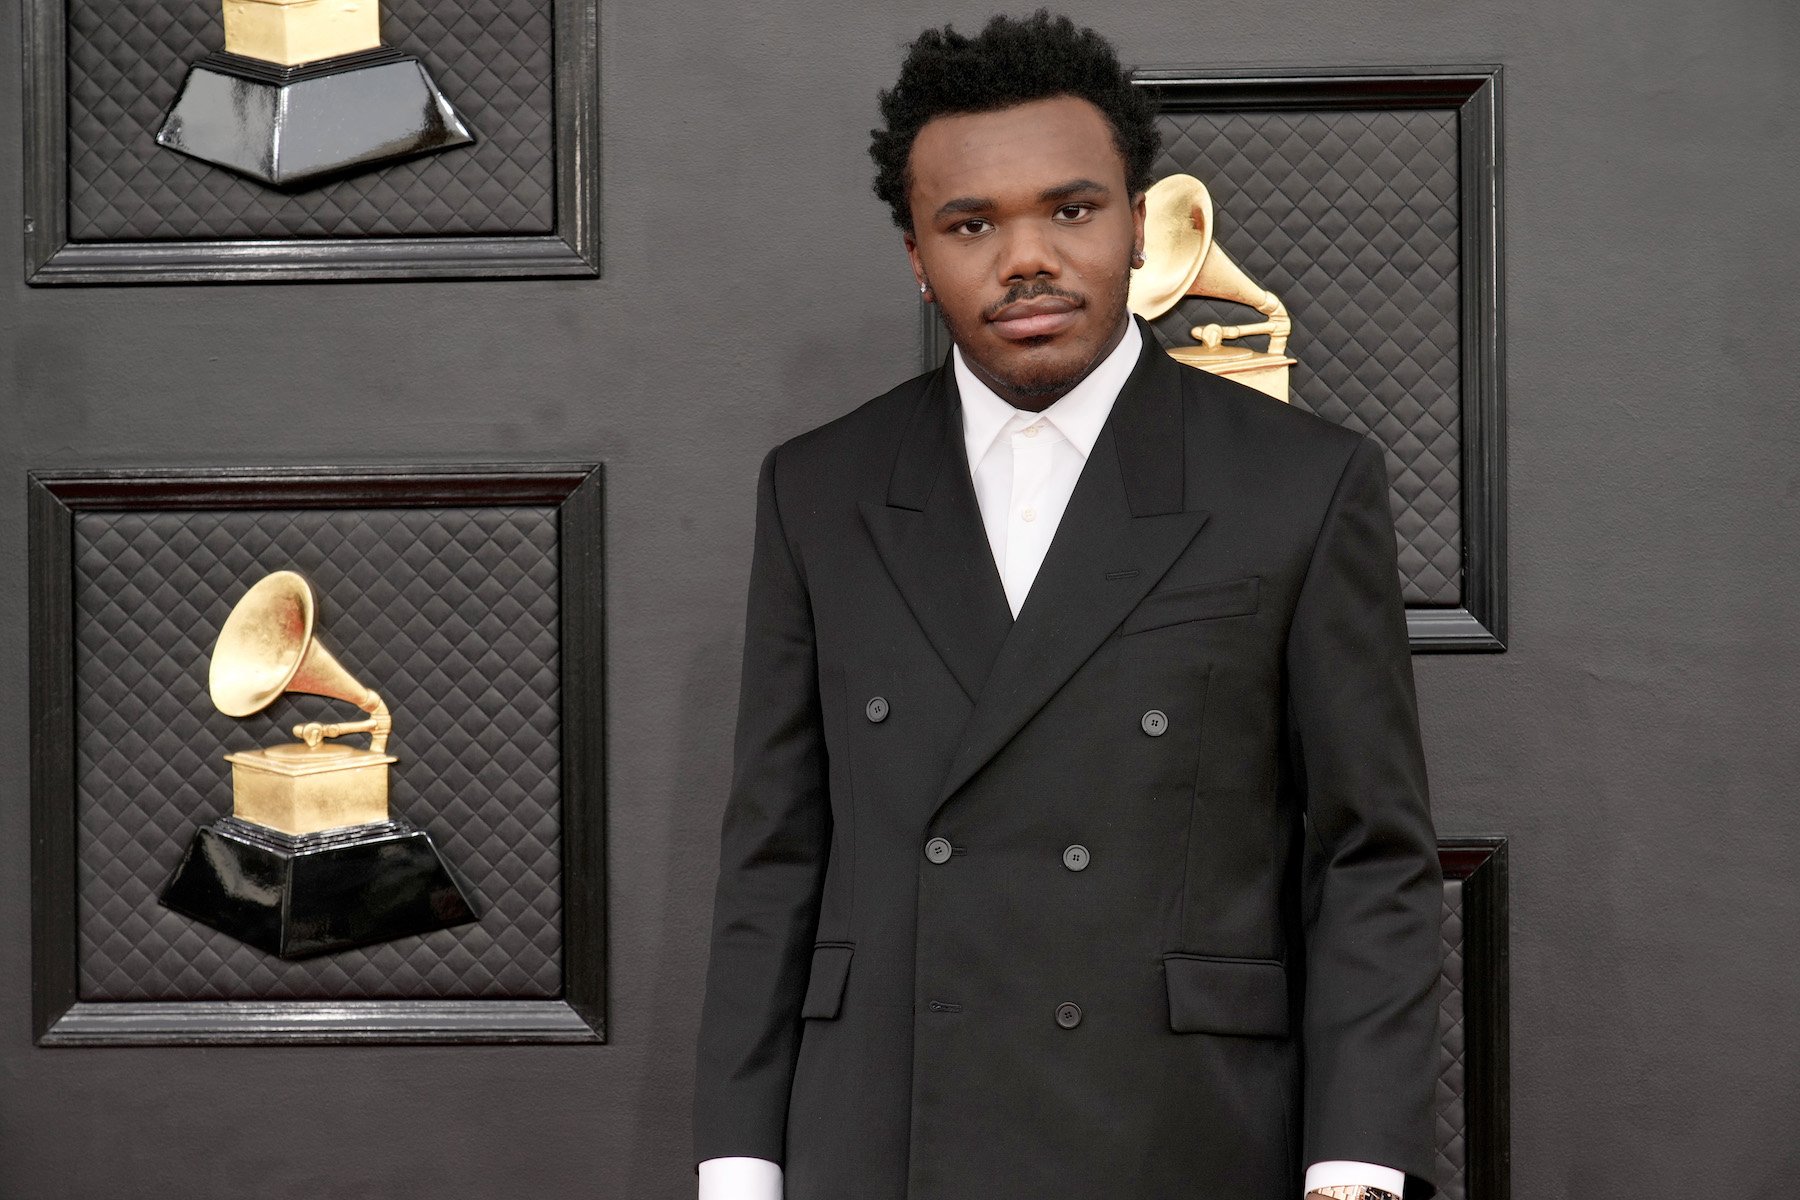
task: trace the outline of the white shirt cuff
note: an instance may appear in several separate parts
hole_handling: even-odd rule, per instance
[[[698,1164],[698,1200],[783,1200],[783,1177],[781,1165],[753,1157],[724,1157],[705,1160]]]
[[[698,1169],[698,1200],[783,1200],[783,1175],[780,1165],[766,1160],[746,1157],[728,1157],[702,1161]],[[1403,1172],[1373,1164],[1342,1160],[1331,1160],[1311,1165],[1305,1174],[1305,1191],[1336,1185],[1364,1185],[1403,1196],[1405,1176]]]
[[[1404,1196],[1405,1175],[1402,1171],[1364,1162],[1340,1160],[1329,1160],[1313,1164],[1307,1168],[1304,1187],[1306,1192],[1329,1186],[1362,1185],[1387,1191],[1396,1196]],[[711,1200],[703,1195],[701,1200]]]

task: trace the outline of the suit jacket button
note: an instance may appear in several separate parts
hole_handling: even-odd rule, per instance
[[[1151,709],[1142,716],[1140,723],[1141,727],[1145,733],[1153,737],[1158,737],[1166,732],[1169,722],[1165,713],[1157,709]]]
[[[934,864],[941,864],[948,861],[952,854],[953,850],[950,842],[942,837],[935,837],[926,842],[925,853],[927,860]]]
[[[1082,1011],[1077,1004],[1066,1002],[1057,1007],[1055,1014],[1057,1024],[1063,1029],[1073,1029],[1081,1023],[1082,1017]]]
[[[1078,844],[1067,847],[1063,853],[1062,858],[1063,863],[1068,870],[1078,872],[1084,870],[1090,861],[1090,854],[1086,847]]]
[[[889,702],[884,697],[876,696],[868,701],[865,710],[867,718],[870,722],[879,723],[886,719],[890,710]]]

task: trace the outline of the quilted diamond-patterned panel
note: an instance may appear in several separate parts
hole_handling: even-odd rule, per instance
[[[1215,202],[1217,243],[1255,280],[1282,298],[1294,319],[1292,397],[1295,404],[1361,432],[1372,431],[1387,445],[1403,592],[1409,606],[1455,606],[1461,603],[1460,267],[1457,115],[1453,110],[1254,112],[1219,114],[1164,113],[1158,118],[1164,145],[1155,176],[1186,172],[1206,182]],[[1167,344],[1191,343],[1190,328],[1197,324],[1261,319],[1249,308],[1190,298],[1155,324]]]
[[[557,516],[552,507],[275,511],[85,512],[75,517],[80,987],[83,1000],[550,997],[561,992],[561,928]],[[156,899],[198,826],[232,810],[227,751],[285,741],[294,722],[357,718],[352,706],[320,697],[289,696],[243,721],[216,712],[207,693],[207,671],[213,640],[236,599],[263,574],[286,566],[301,571],[316,589],[320,637],[348,670],[380,692],[394,713],[390,805],[425,830],[478,891],[483,917],[475,924],[308,960],[285,963],[161,907]]]
[[[1436,1181],[1442,1200],[1465,1200],[1468,1163],[1465,1052],[1464,994],[1463,883],[1461,879],[1444,880],[1444,902],[1441,920],[1443,963],[1438,992],[1440,1061],[1436,1105],[1437,1127]]]
[[[382,0],[384,44],[417,54],[479,138],[476,145],[388,166],[297,194],[287,195],[156,145],[153,138],[191,63],[223,45],[222,11],[218,0],[68,0],[68,156],[70,237],[77,241],[289,237],[331,237],[549,233],[554,224],[552,0]]]

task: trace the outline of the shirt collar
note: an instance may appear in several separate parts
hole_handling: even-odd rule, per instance
[[[1086,459],[1141,352],[1142,338],[1135,320],[1127,317],[1127,329],[1119,344],[1071,390],[1038,414],[1014,408],[981,382],[965,363],[960,346],[952,350],[953,369],[960,396],[966,453],[971,470],[980,463],[1005,428],[1016,419],[1025,425],[1040,417],[1049,422]]]

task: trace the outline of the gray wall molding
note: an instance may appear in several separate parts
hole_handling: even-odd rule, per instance
[[[603,756],[602,498],[599,467],[545,467],[46,472],[30,476],[32,624],[33,1009],[38,1044],[46,1046],[351,1041],[428,1042],[597,1042],[604,1039],[605,956]],[[78,798],[78,663],[85,651],[75,638],[74,548],[80,515],[248,510],[475,509],[549,505],[557,523],[558,772],[560,977],[543,1000],[524,992],[506,998],[446,999],[433,996],[361,999],[353,992],[285,998],[275,989],[230,999],[93,1000],[82,982]],[[148,970],[154,961],[140,953],[112,970]]]
[[[1454,920],[1459,936],[1445,935],[1446,964],[1441,979],[1442,1048],[1447,1066],[1439,1085],[1439,1170],[1447,1173],[1437,1181],[1445,1200],[1511,1200],[1510,905],[1509,840],[1503,835],[1440,836],[1439,851],[1449,910],[1451,893],[1456,893]]]
[[[553,227],[549,233],[422,236],[352,236],[81,240],[70,227],[69,11],[65,0],[26,0],[24,12],[24,274],[31,285],[257,282],[442,278],[595,277],[600,272],[599,173],[600,121],[598,0],[553,0]],[[505,60],[493,63],[494,70],[507,70]]]

